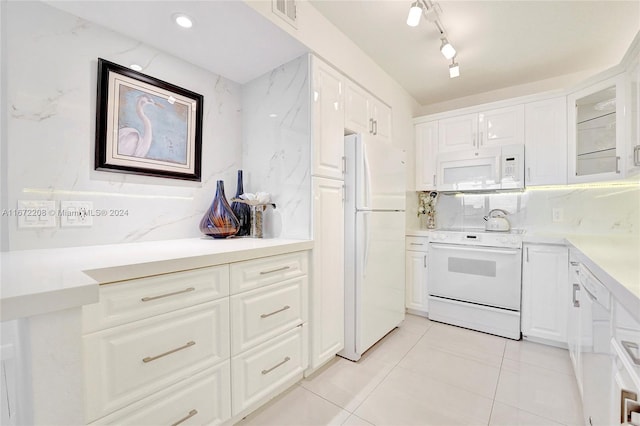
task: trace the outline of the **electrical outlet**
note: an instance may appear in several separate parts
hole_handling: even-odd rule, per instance
[[[16,213],[18,220],[18,228],[54,228],[57,226],[56,219],[56,201],[38,200],[18,200]]]
[[[561,222],[564,220],[563,217],[564,216],[562,208],[553,208],[552,211],[553,218],[553,222]]]
[[[62,227],[89,227],[93,225],[93,203],[89,201],[61,201],[60,214]]]

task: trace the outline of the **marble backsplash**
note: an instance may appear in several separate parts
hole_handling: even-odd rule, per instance
[[[265,214],[264,229],[265,237],[299,238],[306,239],[311,238],[311,202],[310,149],[311,145],[309,59],[307,54],[243,85],[242,89],[243,121],[243,162],[246,177],[244,187],[247,192],[265,191],[272,194],[272,201],[277,205],[275,210],[268,208]]]
[[[492,194],[440,194],[437,206],[437,228],[468,227],[484,227],[484,217],[492,209],[499,208],[507,211],[512,227],[524,229],[528,232],[553,233],[606,234],[619,234],[640,235],[640,185],[614,186],[598,188],[583,188],[561,187],[550,189],[537,189],[520,192]],[[554,221],[554,208],[557,214]]]
[[[131,39],[39,2],[5,2],[3,35],[6,45],[2,58],[7,101],[6,138],[6,190],[4,208],[16,209],[18,200],[55,200],[58,208],[61,200],[92,201],[95,209],[120,209],[128,213],[123,217],[95,217],[93,227],[87,228],[18,229],[16,217],[9,218],[2,237],[10,250],[74,246],[195,237],[199,237],[198,222],[213,198],[217,179],[225,180],[228,198],[235,193],[236,171],[242,167],[242,120],[241,85]],[[142,64],[144,73],[202,94],[204,99],[202,182],[193,182],[99,171],[94,171],[94,137],[97,67],[98,56],[126,66],[132,63]]]

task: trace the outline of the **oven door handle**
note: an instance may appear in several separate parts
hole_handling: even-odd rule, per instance
[[[491,251],[492,253],[512,255],[517,255],[520,253],[520,249],[515,248],[511,249],[507,248],[506,249],[486,246],[475,246],[455,245],[435,243],[430,243],[430,251],[433,247],[433,249],[465,251],[473,250],[482,251]]]

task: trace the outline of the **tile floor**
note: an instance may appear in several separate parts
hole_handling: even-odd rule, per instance
[[[338,358],[240,422],[237,426],[336,425],[355,426],[438,425],[582,425],[580,400],[567,350],[522,341],[515,341],[439,323],[413,315],[407,315],[404,323],[368,351],[358,363]]]

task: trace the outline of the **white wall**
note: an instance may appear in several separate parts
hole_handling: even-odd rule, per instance
[[[264,191],[272,194],[272,201],[277,205],[275,210],[270,208],[265,212],[264,237],[300,238],[311,239],[311,142],[309,60],[308,55],[304,55],[244,85],[242,89],[243,121],[243,166],[245,170],[244,188],[246,192]]]
[[[7,110],[6,97],[6,67],[7,61],[1,59],[0,62],[0,251],[5,251],[9,249],[8,228],[8,215],[1,215],[1,212],[7,209],[7,171],[8,167],[7,160],[6,125]],[[6,50],[6,14],[5,10],[7,2],[6,0],[0,0],[0,59],[4,57]]]
[[[10,217],[8,224],[8,243],[10,250],[73,246],[193,237],[199,237],[198,223],[215,192],[216,179],[225,180],[227,197],[235,193],[236,172],[242,164],[241,88],[238,84],[133,40],[38,2],[7,2],[2,13],[2,41],[7,47],[1,51],[8,109],[6,136],[3,142],[1,179],[6,174],[8,208],[16,208],[18,199],[79,200],[92,201],[95,209],[125,209],[129,214],[125,217],[96,217],[92,228],[17,229],[17,217]],[[202,183],[98,171],[94,170],[94,136],[97,68],[97,57],[126,65],[133,63],[143,64],[145,73],[204,95]]]

